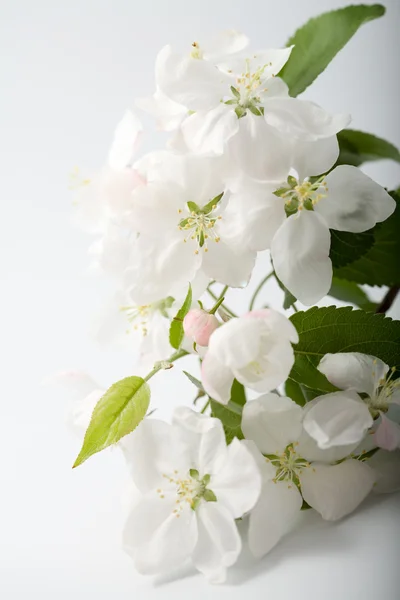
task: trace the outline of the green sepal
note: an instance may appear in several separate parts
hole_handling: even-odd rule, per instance
[[[179,310],[176,315],[171,322],[169,333],[169,341],[172,347],[177,350],[179,349],[182,343],[184,336],[183,322],[184,318],[189,311],[192,303],[192,289],[190,283],[187,294],[182,306]]]
[[[216,502],[217,500],[217,498],[215,494],[212,490],[208,489],[207,488],[204,492],[203,497],[206,502]]]
[[[224,192],[222,192],[210,201],[200,209],[201,213],[206,215],[212,212],[218,205],[222,198],[224,194]]]

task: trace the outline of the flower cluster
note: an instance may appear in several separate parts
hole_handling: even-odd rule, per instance
[[[332,285],[331,230],[359,234],[386,220],[396,208],[392,196],[355,166],[337,163],[339,154],[338,133],[351,122],[347,115],[332,115],[312,102],[290,96],[288,86],[278,75],[291,56],[292,48],[253,51],[242,33],[227,31],[208,42],[195,41],[181,52],[168,45],[157,54],[154,96],[137,101],[138,106],[154,116],[159,128],[170,133],[166,149],[136,156],[142,126],[136,115],[128,110],[117,128],[105,167],[91,178],[80,178],[76,172],[76,219],[82,227],[97,237],[91,249],[96,265],[115,277],[116,302],[129,328],[143,336],[142,355],[154,367],[146,378],[128,377],[106,391],[83,375],[74,374],[68,378],[82,392],[73,412],[74,425],[87,431],[78,463],[116,441],[124,453],[137,493],[124,531],[124,545],[139,572],[151,575],[172,570],[188,560],[212,582],[221,582],[237,559],[242,545],[236,519],[248,522],[248,544],[256,558],[267,554],[290,528],[301,508],[312,508],[327,520],[338,520],[353,511],[373,489],[386,492],[399,487],[400,427],[395,409],[400,403],[400,378],[382,359],[359,352],[319,351],[317,362],[311,363],[316,387],[299,402],[285,383],[296,368],[296,346],[301,342],[302,330],[282,313],[266,307],[237,316],[224,304],[228,287],[243,288],[249,283],[259,251],[269,250],[278,284],[307,307],[326,297]],[[189,375],[206,401],[202,412],[185,407],[176,407],[171,424],[146,415],[150,396],[148,380],[187,353],[201,360],[201,380]],[[222,293],[215,296],[216,283],[224,285]],[[208,309],[205,292],[215,299]]]

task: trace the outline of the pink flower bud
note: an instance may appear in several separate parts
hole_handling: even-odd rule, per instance
[[[211,334],[218,328],[219,323],[215,315],[207,313],[207,312],[199,308],[195,308],[190,310],[184,319],[183,324],[184,332],[189,338],[193,339],[195,343],[201,346],[208,346],[209,341]]]

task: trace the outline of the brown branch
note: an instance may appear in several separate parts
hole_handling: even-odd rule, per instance
[[[376,313],[386,313],[391,307],[395,300],[400,289],[398,286],[393,286],[395,287],[390,288],[384,297],[376,310]]]

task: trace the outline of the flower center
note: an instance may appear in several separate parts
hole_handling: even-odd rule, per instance
[[[203,53],[198,43],[199,42],[193,42],[192,45],[192,49],[190,54],[191,58],[198,59],[203,59]]]
[[[304,209],[313,211],[315,206],[322,198],[326,197],[328,190],[324,177],[320,177],[316,181],[312,181],[305,179],[301,182],[294,177],[289,175],[287,179],[287,185],[283,186],[275,191],[273,194],[285,200],[285,210],[288,217]]]
[[[208,473],[200,479],[199,472],[195,469],[190,469],[188,473],[183,477],[179,477],[179,472],[175,469],[172,475],[164,474],[162,475],[173,487],[177,497],[175,502],[175,506],[173,513],[177,518],[188,503],[192,510],[196,510],[202,500],[209,502],[215,502],[217,499],[214,493],[207,487],[212,477]],[[165,492],[160,488],[156,490],[161,499],[165,498]]]
[[[88,185],[92,182],[89,178],[85,178],[82,174],[78,166],[74,167],[69,176],[69,189],[71,190],[75,190]]]
[[[260,93],[266,93],[264,71],[268,67],[273,63],[268,63],[258,68],[252,73],[249,58],[246,61],[246,69],[236,80],[236,86],[231,86],[231,97],[225,101],[225,104],[236,106],[235,111],[239,119],[247,114],[247,110],[258,116],[264,115],[264,108],[261,104],[261,100]]]
[[[219,242],[220,238],[215,227],[218,221],[222,219],[221,215],[216,215],[215,212],[223,195],[223,192],[201,208],[194,202],[191,201],[187,202],[187,207],[191,215],[180,220],[178,224],[178,228],[188,234],[182,239],[185,243],[189,240],[194,240],[198,243],[194,253],[199,254],[199,249],[203,248],[204,252],[208,252],[208,240]],[[183,210],[179,209],[177,213],[182,214]]]
[[[310,467],[310,463],[298,455],[295,449],[296,443],[293,444],[289,444],[281,455],[270,455],[266,456],[267,462],[271,463],[276,470],[276,474],[273,480],[274,482],[285,481],[289,482],[289,488],[293,484],[300,488],[299,474],[300,475],[303,469]]]
[[[156,303],[145,305],[133,305],[121,306],[120,310],[125,313],[127,319],[130,326],[126,331],[127,335],[133,331],[138,331],[140,328],[144,337],[148,334],[148,327],[149,321],[154,312],[159,311],[164,317],[169,318],[167,311],[168,307],[169,309],[175,300],[171,297],[168,297]]]
[[[400,388],[400,379],[392,379],[397,368],[393,367],[387,377],[381,379],[373,397],[368,397],[364,400],[367,403],[372,416],[376,419],[380,412],[387,412],[390,404],[392,395]]]

